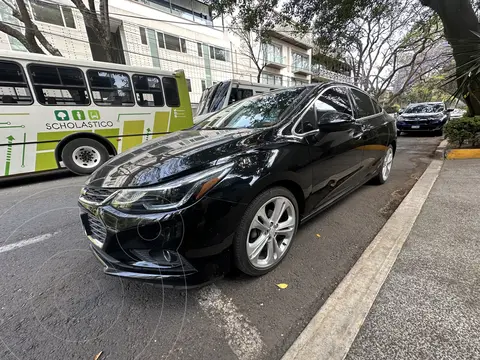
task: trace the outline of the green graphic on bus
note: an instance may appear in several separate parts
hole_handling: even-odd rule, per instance
[[[88,110],[88,115],[90,120],[100,120],[100,114],[98,110]]]
[[[68,112],[65,110],[55,110],[54,112],[56,120],[61,121],[66,121],[70,120]]]
[[[73,119],[76,120],[84,120],[86,119],[84,111],[80,110],[74,110],[72,111]]]

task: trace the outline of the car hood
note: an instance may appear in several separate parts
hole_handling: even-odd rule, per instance
[[[443,117],[444,113],[442,112],[439,112],[435,113],[403,113],[401,116],[404,118],[429,118],[438,117],[442,115]]]
[[[180,131],[157,138],[120,154],[111,159],[91,175],[86,184],[92,187],[114,188],[141,187],[162,183],[213,166],[220,160],[257,146],[262,142],[262,129],[240,129],[232,130],[194,130]]]

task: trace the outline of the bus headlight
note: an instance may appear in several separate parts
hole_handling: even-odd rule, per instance
[[[111,202],[111,206],[119,210],[129,212],[160,212],[174,210],[194,203],[201,198],[226,176],[234,164],[230,163],[222,166],[213,168],[178,179],[160,186],[140,189],[125,189],[118,192]]]

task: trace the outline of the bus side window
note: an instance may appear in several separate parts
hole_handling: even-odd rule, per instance
[[[133,75],[132,78],[136,98],[138,106],[153,107],[161,107],[165,104],[161,82],[159,78],[155,76],[143,75]]]
[[[38,102],[43,105],[89,105],[90,101],[83,73],[80,69],[74,68],[48,65],[30,64],[28,68]]]
[[[0,61],[0,105],[29,105],[33,103],[33,101],[22,67],[17,63],[5,61]]]
[[[104,71],[102,70],[87,70],[87,76],[90,86],[95,104],[102,106],[134,106],[134,101],[132,93],[132,89],[129,76],[125,73]]]
[[[180,101],[177,84],[176,79],[172,77],[164,77],[162,78],[163,88],[164,86],[166,105],[169,107],[179,107],[180,105]]]

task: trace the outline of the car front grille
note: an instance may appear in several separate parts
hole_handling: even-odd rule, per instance
[[[101,220],[95,217],[90,214],[86,214],[86,220],[87,224],[86,229],[87,234],[89,235],[96,240],[103,244],[104,243],[107,236],[107,231],[105,226]]]
[[[85,187],[84,189],[83,187],[81,194],[80,199],[86,202],[91,203],[99,204],[101,203],[116,191],[117,190],[111,189],[97,188],[93,188]]]

